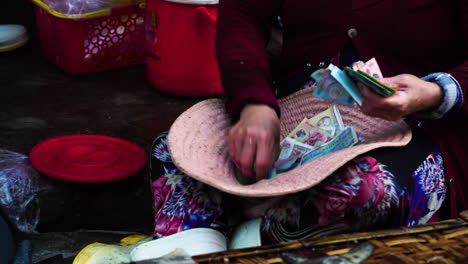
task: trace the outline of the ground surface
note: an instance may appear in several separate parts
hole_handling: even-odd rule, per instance
[[[162,94],[147,84],[145,76],[145,65],[140,65],[101,72],[74,76],[68,75],[41,57],[31,4],[26,1],[20,1],[7,8],[1,8],[0,23],[20,23],[27,26],[31,40],[26,46],[16,51],[0,54],[0,148],[28,155],[32,147],[43,140],[58,136],[76,134],[98,134],[121,138],[133,142],[148,152],[153,137],[168,129],[177,116],[200,99],[174,97],[169,95]],[[52,181],[56,190],[42,197],[39,230],[43,232],[67,232],[84,229],[124,231],[150,233],[152,228],[152,218],[151,199],[148,182],[145,177],[143,172],[120,182],[93,184],[86,184]]]

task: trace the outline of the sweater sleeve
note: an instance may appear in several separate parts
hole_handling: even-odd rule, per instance
[[[458,0],[458,9],[459,14],[460,22],[463,27],[464,41],[463,45],[464,47],[464,53],[459,56],[463,58],[464,62],[458,66],[448,71],[448,73],[452,75],[458,82],[462,95],[462,99],[463,103],[459,111],[464,116],[468,115],[468,54],[468,1],[464,0]]]
[[[446,115],[452,111],[459,111],[463,104],[463,93],[460,86],[459,82],[455,78],[449,74],[440,72],[436,73],[432,73],[428,75],[421,78],[423,80],[433,82],[439,85],[443,93],[443,99],[440,105],[436,108],[429,111],[425,111],[414,114],[414,117],[418,119],[430,119],[434,120],[439,119]]]
[[[460,90],[461,92],[462,100],[462,104],[460,108],[459,107],[459,111],[461,111],[463,115],[468,115],[468,101],[467,103],[468,97],[467,98],[468,92],[468,62],[466,59],[464,63],[464,64],[461,65],[453,69],[448,72],[449,73],[458,81]]]
[[[221,82],[227,98],[226,108],[233,120],[237,120],[241,111],[245,104],[251,102],[269,105],[279,113],[279,106],[271,87],[272,83],[266,48],[270,35],[273,22],[276,16],[280,2],[279,0],[222,0],[219,5],[215,43],[216,55],[219,67]]]

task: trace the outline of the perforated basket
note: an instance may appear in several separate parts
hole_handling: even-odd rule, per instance
[[[118,67],[144,63],[145,26],[144,21],[144,3],[103,10],[77,15],[69,15],[56,12],[40,0],[33,0],[35,7],[36,18],[42,55],[48,60],[56,65],[69,74],[75,74],[98,71]]]

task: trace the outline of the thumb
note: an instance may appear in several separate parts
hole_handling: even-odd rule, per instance
[[[400,83],[400,78],[398,76],[394,76],[392,77],[387,77],[379,79],[379,81],[393,88],[398,87]]]
[[[391,87],[396,89],[397,88],[407,87],[415,78],[418,79],[417,77],[409,74],[402,74],[386,78],[382,78],[380,81]]]

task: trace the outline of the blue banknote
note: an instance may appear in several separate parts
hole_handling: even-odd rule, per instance
[[[316,86],[313,92],[313,95],[320,98],[347,106],[352,107],[354,103],[354,100],[348,92],[331,74],[330,69],[322,69],[315,71],[311,76],[316,80],[315,86]]]

